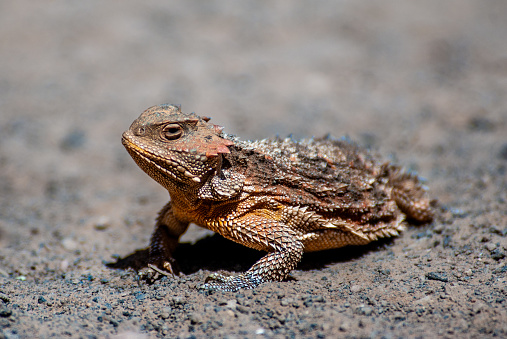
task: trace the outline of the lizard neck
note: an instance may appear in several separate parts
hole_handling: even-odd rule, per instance
[[[191,211],[197,209],[199,205],[199,199],[195,193],[188,191],[182,191],[177,189],[173,189],[168,191],[172,201],[172,205],[177,208],[184,211]]]

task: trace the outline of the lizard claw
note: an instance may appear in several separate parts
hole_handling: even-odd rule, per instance
[[[147,280],[152,282],[162,277],[167,276],[167,277],[172,276],[178,276],[181,274],[178,269],[175,261],[171,262],[167,261],[163,261],[161,265],[157,265],[153,263],[149,263],[146,267],[139,271],[138,275],[143,279]]]

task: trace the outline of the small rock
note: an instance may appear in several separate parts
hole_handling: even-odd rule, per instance
[[[504,258],[505,258],[505,254],[503,250],[500,248],[495,248],[491,253],[491,255],[492,259],[496,260],[500,260]]]
[[[444,282],[448,282],[448,278],[446,277],[445,273],[431,272],[429,272],[425,274],[425,277],[430,280],[435,280]]]
[[[348,332],[346,331],[350,330],[350,322],[346,321],[342,322],[339,326],[339,330],[343,332]]]
[[[97,230],[102,230],[100,231],[107,229],[111,224],[110,219],[106,216],[100,216],[94,223],[94,228]]]
[[[227,316],[228,316],[232,318],[236,317],[236,314],[230,309],[229,309],[224,312]]]
[[[196,324],[201,324],[203,321],[201,317],[198,313],[193,313],[189,315],[189,319],[191,323],[191,324],[195,325]]]
[[[358,311],[360,311],[357,313],[367,316],[371,316],[373,313],[373,308],[369,306],[361,306],[363,307],[359,307]]]
[[[447,235],[445,235],[443,240],[442,244],[444,248],[449,248],[451,243],[451,238],[452,240],[451,236]]]
[[[7,308],[3,307],[1,308],[0,309],[0,317],[5,318],[10,317],[12,314],[12,310],[11,310]]]
[[[423,307],[419,307],[415,309],[417,310],[415,311],[418,316],[422,316],[424,314],[425,310],[425,308]]]
[[[325,303],[326,301],[326,299],[321,295],[316,296],[313,300],[315,301],[313,302],[318,302]]]
[[[178,296],[176,296],[172,298],[172,300],[175,305],[184,304],[185,304],[185,302],[183,298]]]
[[[77,249],[78,245],[77,242],[72,239],[72,238],[69,237],[62,240],[62,245],[65,249],[69,251],[73,251]]]
[[[313,303],[313,300],[310,298],[305,298],[304,302],[303,300],[303,305],[306,307],[311,307]]]
[[[144,300],[146,296],[144,293],[140,292],[135,292],[137,293],[134,293],[136,299],[139,300]]]
[[[483,312],[487,307],[484,303],[480,302],[477,302],[473,304],[472,308],[472,312],[476,314],[479,313]]]
[[[429,296],[426,296],[416,301],[417,304],[423,305],[427,304],[431,304],[433,301],[432,297],[428,295]]]
[[[441,234],[445,229],[445,226],[442,224],[440,224],[438,225],[433,228],[433,232],[437,234]]]
[[[462,218],[466,217],[469,213],[461,209],[457,208],[451,208],[450,210],[453,216],[453,217],[458,218]]]
[[[351,285],[350,291],[354,293],[360,292],[362,290],[362,286],[358,285],[353,285],[352,287]]]
[[[249,314],[250,312],[248,308],[244,306],[238,305],[236,308],[240,313],[245,314]]]
[[[503,237],[507,235],[507,228],[501,229],[497,226],[496,225],[492,225],[489,229],[489,231],[490,233],[499,235]]]
[[[60,270],[63,271],[67,271],[67,270],[69,266],[69,261],[66,259],[65,259],[60,262]]]
[[[493,273],[498,274],[502,274],[507,272],[507,264],[505,265],[504,265],[495,269],[493,272]]]
[[[228,308],[235,309],[236,309],[237,305],[237,301],[233,299],[227,301],[225,306]]]
[[[160,316],[160,318],[164,319],[164,320],[169,318],[171,314],[171,309],[168,307],[167,307],[163,309],[162,310],[159,316]]]
[[[489,252],[493,252],[493,250],[495,250],[497,246],[493,243],[489,242],[484,245],[484,246]]]
[[[394,315],[394,320],[397,321],[402,321],[406,319],[405,315],[401,312],[395,312]]]

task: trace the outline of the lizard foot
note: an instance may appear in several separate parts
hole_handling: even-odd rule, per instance
[[[235,276],[226,276],[216,273],[214,273],[206,278],[205,283],[198,288],[204,290],[213,290],[230,291],[234,292],[240,289],[252,289],[264,282],[261,278],[255,275],[246,273]]]
[[[167,261],[163,261],[161,265],[157,265],[153,263],[150,263],[144,268],[139,271],[138,274],[141,279],[146,280],[152,282],[164,276],[179,276],[180,272],[178,266],[173,258],[171,262]]]

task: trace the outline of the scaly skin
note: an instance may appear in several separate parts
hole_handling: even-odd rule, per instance
[[[149,108],[124,132],[122,142],[139,167],[168,190],[172,200],[160,211],[151,241],[149,264],[154,269],[162,272],[177,273],[177,266],[172,256],[180,237],[191,223],[207,228],[233,241],[268,253],[244,273],[228,277],[213,273],[201,288],[234,291],[243,288],[253,288],[264,282],[284,280],[301,259],[303,252],[317,251],[351,245],[362,245],[383,237],[397,236],[402,229],[406,218],[421,222],[432,221],[433,214],[427,194],[415,176],[404,173],[394,166],[380,161],[363,149],[347,141],[326,138],[295,141],[291,139],[268,139],[257,141],[243,141],[222,132],[222,128],[208,122],[209,118],[182,113],[180,107],[166,104]]]

